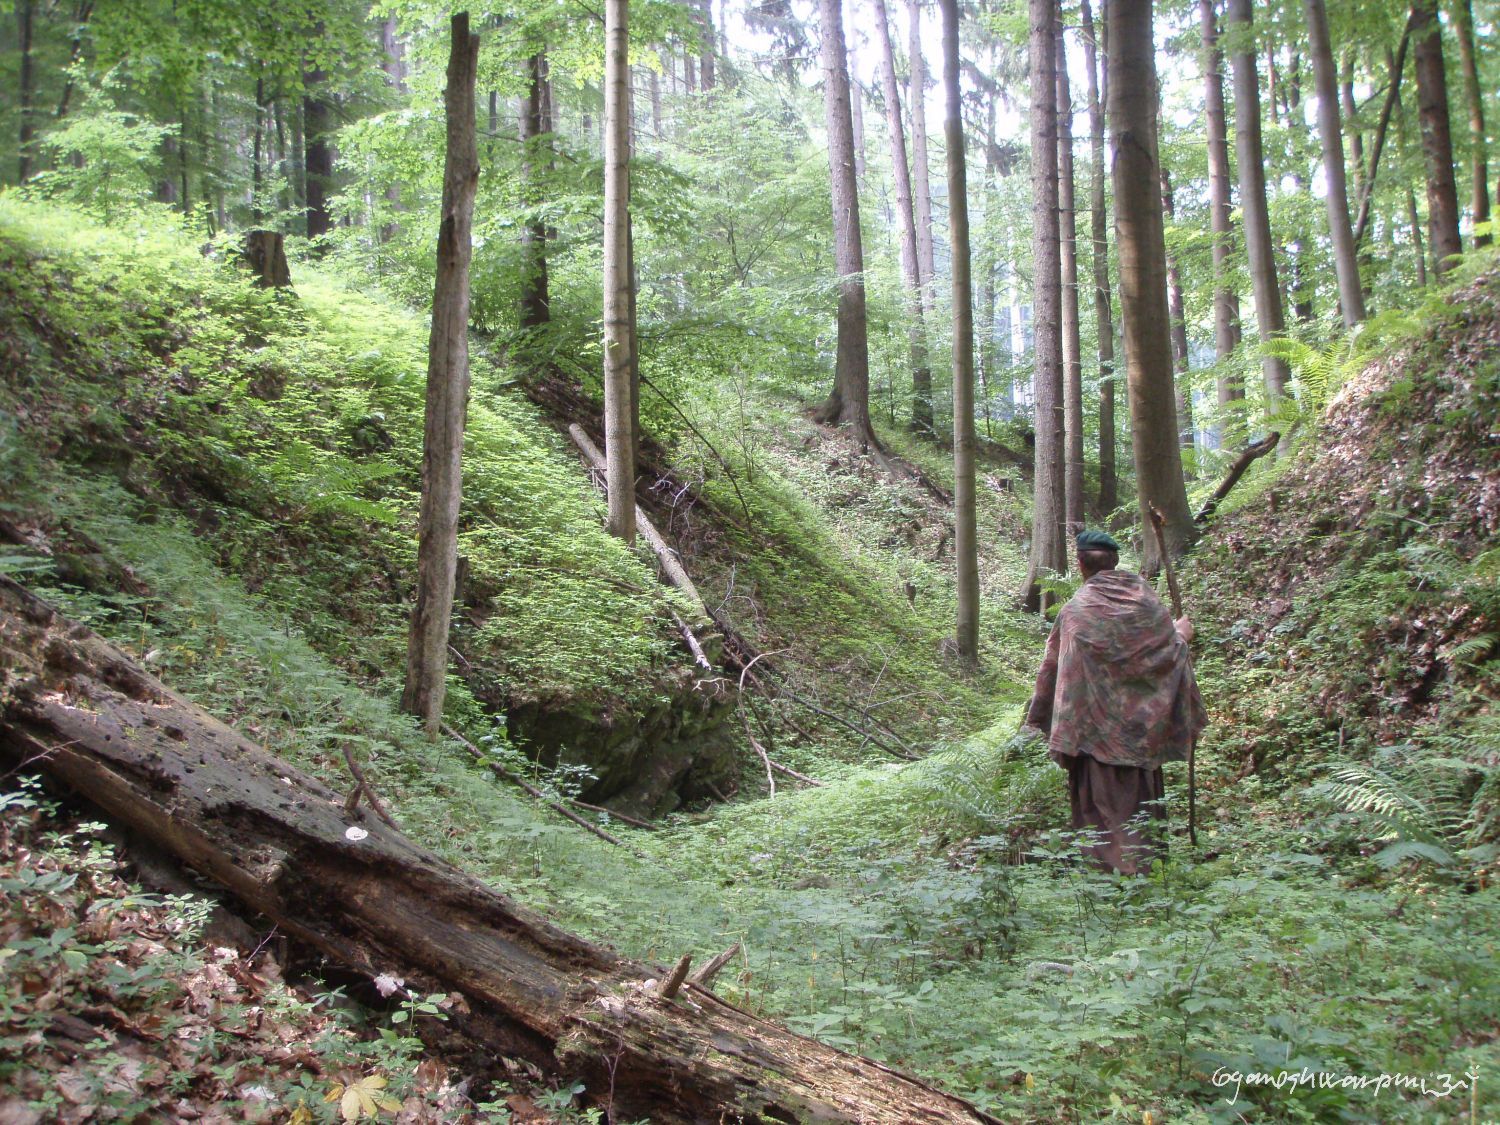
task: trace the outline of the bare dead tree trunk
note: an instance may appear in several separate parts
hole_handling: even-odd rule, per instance
[[[1174,398],[1180,447],[1184,454],[1191,454],[1195,446],[1195,435],[1192,411],[1190,360],[1183,291],[1179,266],[1175,256],[1168,251],[1166,258],[1169,315],[1175,392]],[[1168,169],[1163,164],[1160,170],[1161,198],[1164,220],[1175,223],[1175,200]]]
[[[94,804],[104,815],[226,889],[238,902],[345,968],[368,978],[392,971],[426,994],[438,990],[462,999],[449,1023],[487,1054],[525,1060],[562,1084],[582,1083],[591,1106],[614,1121],[647,1119],[661,1125],[724,1121],[929,1122],[933,1125],[995,1125],[997,1119],[888,1067],[802,1037],[720,1000],[704,984],[686,984],[673,1002],[647,982],[665,979],[665,970],[582,940],[442,860],[323,784],[265,751],[178,695],[84,627],[70,623],[8,579],[0,578],[0,665],[8,669],[7,689],[0,701],[0,761],[25,762]]]
[[[604,114],[605,214],[603,280],[604,336],[605,445],[608,469],[607,478],[608,527],[612,533],[629,543],[635,542],[635,445],[633,371],[635,324],[631,315],[630,192],[629,158],[631,117],[628,52],[628,0],[606,0],[606,56]]]
[[[1318,104],[1318,121],[1327,189],[1325,199],[1337,279],[1341,314],[1346,328],[1365,320],[1364,294],[1349,212],[1337,81],[1326,8],[1323,0],[1304,0],[1305,10]]]
[[[540,183],[542,169],[550,164],[551,133],[544,116],[547,65],[545,52],[537,52],[529,57],[527,94],[520,101],[520,132],[523,149],[522,178],[526,186],[525,202],[529,208],[538,208],[542,202]],[[534,214],[525,221],[522,234],[523,272],[520,305],[520,324],[523,329],[535,329],[550,322],[546,223]]]
[[[885,0],[874,0],[874,14],[882,61],[882,80],[900,226],[900,256],[907,294],[909,324],[908,337],[913,389],[913,425],[917,427],[925,404],[927,429],[931,430],[931,372],[926,339],[925,321],[927,312],[918,251],[912,180],[908,165],[904,125]]]
[[[1127,378],[1138,501],[1143,526],[1149,526],[1153,507],[1164,513],[1167,550],[1176,556],[1192,542],[1195,532],[1185,490],[1174,401],[1157,127],[1158,108],[1151,2],[1109,4],[1107,11],[1112,70],[1108,94],[1108,119],[1114,157],[1113,176]],[[1145,535],[1142,572],[1155,573],[1164,564],[1152,535]]]
[[[1235,97],[1235,129],[1241,205],[1256,311],[1259,340],[1264,345],[1284,332],[1285,325],[1282,298],[1277,276],[1267,203],[1260,112],[1260,99],[1253,31],[1252,0],[1228,0],[1228,23],[1240,38],[1231,59]],[[1269,403],[1273,406],[1285,394],[1291,371],[1285,361],[1266,354],[1261,361]]]
[[[935,308],[935,258],[925,95],[927,78],[920,37],[920,0],[907,0],[908,17],[909,83],[908,110],[911,118],[913,199],[916,234],[918,272],[922,307],[929,312]],[[933,396],[930,367],[925,364],[914,370],[912,428],[916,433],[934,433]]]
[[[1076,214],[1072,121],[1073,112],[1067,69],[1064,31],[1059,21],[1056,38],[1056,88],[1058,127],[1057,153],[1059,196],[1059,234],[1060,246],[1064,428],[1064,536],[1069,540],[1084,529],[1084,460],[1081,350],[1079,313]]]
[[[968,207],[960,78],[958,0],[940,0],[946,109],[945,132],[953,299],[954,508],[957,621],[956,635],[958,660],[970,672],[978,668],[980,590],[978,573],[975,480],[974,358]]]
[[[1490,221],[1490,199],[1488,181],[1488,164],[1482,88],[1479,77],[1471,0],[1452,0],[1453,24],[1459,48],[1465,100],[1467,109],[1470,135],[1471,202],[1471,222],[1476,228]],[[1475,247],[1491,245],[1492,234],[1482,233],[1475,236]]]
[[[479,37],[470,32],[467,12],[452,16],[450,53],[445,93],[446,151],[426,389],[416,602],[411,620],[402,711],[421,717],[429,738],[436,739],[441,724],[457,558],[457,537],[461,497],[461,463],[469,377],[468,336],[472,213],[479,172],[475,130],[475,92]]]
[[[848,72],[840,0],[820,0],[825,117],[828,134],[836,266],[839,276],[836,361],[834,385],[829,397],[816,414],[820,422],[849,426],[856,442],[868,448],[879,448],[869,416],[868,395],[869,370],[865,289]]]
[[[1099,49],[1093,14],[1088,0],[1082,0],[1080,13],[1083,31],[1090,127],[1090,194],[1093,285],[1098,344],[1100,391],[1099,418],[1100,513],[1109,513],[1119,505],[1116,460],[1114,321],[1110,291],[1104,147],[1105,129],[1101,92],[1103,72],[1108,65]]]
[[[1231,282],[1233,243],[1230,164],[1223,80],[1223,56],[1219,46],[1218,19],[1214,0],[1199,0],[1200,31],[1202,44],[1201,67],[1204,81],[1209,173],[1210,219],[1214,238],[1212,256],[1215,283],[1214,308],[1216,359],[1222,362],[1239,346],[1241,339],[1239,292]],[[1244,386],[1239,376],[1226,372],[1217,379],[1217,400],[1221,409],[1244,398]]]
[[[1436,0],[1418,0],[1413,6],[1412,37],[1422,149],[1426,168],[1429,236],[1428,240],[1435,273],[1440,279],[1452,264],[1452,259],[1462,252],[1445,68]]]
[[[34,10],[32,0],[18,0],[15,10],[16,15],[19,53],[18,80],[18,183],[26,183],[31,176],[33,161],[34,66],[32,48],[34,33]]]
[[[1034,342],[1035,463],[1032,534],[1027,573],[1018,599],[1024,608],[1033,613],[1043,607],[1039,583],[1044,571],[1066,573],[1068,566],[1064,532],[1064,416],[1061,325],[1062,283],[1061,275],[1058,165],[1056,43],[1058,23],[1056,0],[1029,0],[1029,58],[1031,97],[1030,121],[1034,227],[1032,240],[1034,284],[1032,327]]]

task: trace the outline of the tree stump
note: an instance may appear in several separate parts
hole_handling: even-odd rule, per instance
[[[254,275],[258,286],[265,288],[290,289],[292,284],[284,247],[284,239],[282,233],[266,230],[253,230],[246,233],[243,247],[242,260]]]

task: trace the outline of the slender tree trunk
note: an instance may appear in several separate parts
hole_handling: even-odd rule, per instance
[[[1417,0],[1413,7],[1413,49],[1422,147],[1426,169],[1430,250],[1436,275],[1441,278],[1462,251],[1447,92],[1446,74],[1436,0]]]
[[[1475,228],[1490,222],[1490,199],[1488,181],[1488,164],[1482,88],[1479,79],[1471,0],[1452,0],[1453,24],[1459,48],[1465,100],[1468,112],[1470,137],[1471,197],[1471,221]],[[1493,237],[1488,233],[1475,233],[1475,247],[1490,245]]]
[[[1032,240],[1034,285],[1032,324],[1034,348],[1035,463],[1032,532],[1027,574],[1019,597],[1023,607],[1032,613],[1043,607],[1039,581],[1045,570],[1061,574],[1069,569],[1065,544],[1064,420],[1061,315],[1062,293],[1058,170],[1056,42],[1059,21],[1056,0],[1029,0],[1029,44],[1031,161],[1034,223]]]
[[[1389,77],[1386,98],[1374,135],[1367,171],[1362,180],[1358,215],[1353,234],[1356,245],[1360,243],[1367,227],[1374,188],[1390,120],[1399,101],[1400,91],[1415,13],[1410,18],[1395,54],[1387,46],[1386,58]]]
[[[649,77],[649,89],[652,129],[653,135],[659,139],[662,137],[662,124],[663,116],[660,78],[657,70],[651,69]]]
[[[840,0],[820,0],[825,113],[830,167],[836,267],[839,277],[835,379],[830,396],[815,414],[820,422],[849,426],[857,443],[878,448],[869,415],[868,396],[869,369],[865,290],[849,83]]]
[[[1283,333],[1285,326],[1282,299],[1277,276],[1267,203],[1260,115],[1260,99],[1252,23],[1252,0],[1228,0],[1228,24],[1236,26],[1240,41],[1231,58],[1235,96],[1236,147],[1245,238],[1255,302],[1259,339],[1263,345]],[[1286,361],[1267,355],[1261,361],[1270,406],[1284,395],[1291,375]]]
[[[715,87],[716,81],[715,67],[716,63],[715,54],[716,39],[711,0],[698,0],[699,17],[702,34],[699,68],[701,89],[706,94]]]
[[[1232,232],[1231,178],[1223,81],[1223,57],[1219,45],[1218,21],[1214,0],[1199,0],[1200,29],[1202,44],[1201,65],[1205,90],[1211,227],[1213,232],[1214,311],[1216,358],[1221,363],[1239,346],[1241,338],[1239,294],[1231,280],[1233,247]],[[1226,371],[1217,378],[1217,401],[1223,409],[1244,398],[1244,386],[1239,376]]]
[[[1184,454],[1192,454],[1195,446],[1195,435],[1192,411],[1190,360],[1182,284],[1179,266],[1175,256],[1168,252],[1166,258],[1168,289],[1168,303],[1175,392],[1175,405],[1180,446]],[[1163,164],[1160,171],[1161,197],[1164,221],[1175,222],[1175,199],[1168,169]]]
[[[684,87],[687,94],[693,94],[697,92],[697,75],[695,59],[689,54],[685,54],[683,60]]]
[[[856,184],[864,184],[866,176],[865,137],[862,88],[858,82],[851,80],[851,106]]]
[[[407,65],[405,59],[405,46],[397,32],[397,22],[395,16],[388,16],[381,25],[382,66],[391,89],[398,97],[407,94]],[[400,185],[392,182],[385,190],[385,198],[393,210],[402,210]],[[388,242],[400,232],[400,223],[388,222],[382,226],[379,234],[380,242]],[[491,136],[486,146],[486,161],[493,158],[494,126],[492,121]]]
[[[467,12],[451,17],[452,39],[445,92],[446,152],[426,391],[416,602],[411,621],[402,710],[422,718],[429,738],[436,739],[441,724],[457,558],[457,537],[461,495],[461,463],[469,377],[468,328],[472,214],[479,172],[475,132],[475,91],[479,37],[470,33]]]
[[[1340,99],[1345,130],[1348,138],[1349,162],[1352,166],[1354,198],[1357,206],[1362,204],[1365,194],[1365,150],[1363,133],[1358,122],[1358,108],[1354,91],[1354,55],[1350,50],[1343,57],[1340,81]],[[1360,275],[1362,299],[1368,316],[1371,307],[1372,291],[1371,277],[1374,267],[1372,259],[1368,252],[1360,252],[1358,239],[1351,226],[1351,237],[1353,241]]]
[[[979,601],[975,483],[974,360],[969,231],[964,139],[960,82],[958,0],[940,0],[946,103],[945,133],[950,239],[952,261],[954,442],[954,508],[957,617],[956,639],[959,662],[969,672],[978,667]]]
[[[1058,132],[1059,236],[1062,289],[1062,339],[1064,422],[1064,508],[1065,535],[1069,540],[1084,529],[1084,452],[1081,345],[1080,339],[1076,215],[1071,94],[1068,80],[1064,31],[1059,21],[1056,38],[1056,73]]]
[[[1174,401],[1157,127],[1158,108],[1151,0],[1128,4],[1115,1],[1107,10],[1112,69],[1108,93],[1108,119],[1114,157],[1113,176],[1127,378],[1138,500],[1143,528],[1151,525],[1151,508],[1159,508],[1166,517],[1165,536],[1169,553],[1179,554],[1192,542],[1195,530],[1185,490]],[[1154,575],[1163,564],[1153,535],[1143,536],[1142,571]]]
[[[1107,514],[1119,506],[1115,446],[1115,368],[1114,325],[1109,275],[1104,144],[1105,128],[1101,92],[1101,72],[1107,64],[1099,51],[1095,24],[1089,0],[1082,0],[1080,14],[1082,22],[1090,129],[1090,195],[1093,287],[1098,344],[1100,393],[1099,418],[1100,513]]]
[[[521,99],[520,116],[525,202],[529,208],[538,208],[542,201],[541,172],[548,165],[551,135],[544,117],[547,64],[544,52],[538,52],[529,57],[527,94]],[[520,324],[523,329],[534,329],[550,322],[550,307],[545,223],[533,214],[525,223],[522,234],[523,272],[520,307]]]
[[[333,178],[335,152],[331,141],[332,123],[332,107],[320,91],[326,80],[325,72],[319,68],[304,73],[305,96],[303,106],[304,121],[307,212],[306,227],[308,237],[313,240],[326,234],[333,226],[329,204]]]
[[[1429,283],[1425,247],[1417,201],[1410,179],[1405,182],[1405,198],[1406,216],[1414,252],[1417,283],[1419,287],[1424,287]],[[1408,164],[1410,151],[1409,132],[1404,106],[1398,99],[1396,105],[1398,156],[1403,164]]]
[[[910,68],[908,110],[911,118],[913,199],[916,234],[918,275],[923,309],[929,311],[935,308],[934,280],[935,276],[935,259],[927,129],[925,107],[926,71],[920,41],[920,0],[907,0],[909,23],[908,47]],[[934,431],[933,396],[930,369],[925,363],[915,373],[913,391],[912,430],[930,435]]]
[[[74,87],[73,68],[82,57],[85,33],[94,7],[94,0],[79,0],[73,14],[73,22],[68,63],[68,71],[54,116],[59,120],[67,115]],[[32,0],[24,0],[29,5]]]
[[[911,175],[909,171],[899,89],[896,76],[886,0],[874,0],[875,28],[881,52],[883,85],[900,231],[900,257],[907,294],[908,316],[908,337],[913,389],[912,419],[914,427],[918,425],[925,409],[926,430],[931,430],[931,372],[925,333],[926,309],[920,269]]]
[[[34,12],[32,0],[18,0],[16,10],[19,56],[18,81],[18,182],[24,183],[31,177],[33,161],[34,68],[32,50],[34,31]]]
[[[630,190],[630,103],[628,51],[628,0],[606,0],[606,38],[604,120],[605,219],[603,276],[605,431],[609,531],[631,544],[635,538],[635,484],[633,406],[633,365],[635,325],[631,317]]]
[[[1325,199],[1343,322],[1349,328],[1366,317],[1356,246],[1353,239],[1347,193],[1337,79],[1324,0],[1304,0],[1304,4],[1318,105],[1318,121],[1327,187]]]

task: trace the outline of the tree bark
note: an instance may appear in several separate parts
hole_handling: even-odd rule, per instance
[[[405,46],[397,31],[397,19],[392,15],[381,22],[382,66],[391,89],[398,97],[407,94],[407,65],[405,59]],[[391,182],[385,190],[385,198],[394,210],[402,210],[400,185]],[[382,225],[380,232],[380,242],[388,242],[400,232],[400,223],[388,222]],[[493,138],[487,143],[486,154],[487,161],[493,156]],[[493,122],[491,128],[491,139],[494,134]]]
[[[402,710],[421,718],[429,738],[436,738],[441,724],[457,558],[457,539],[461,494],[461,463],[469,377],[468,336],[472,213],[479,172],[476,144],[475,93],[479,37],[470,32],[467,12],[451,17],[452,37],[445,92],[446,152],[426,386],[416,602],[411,617]]]
[[[248,910],[266,915],[282,931],[363,977],[396,972],[416,990],[445,992],[458,999],[448,1023],[488,1054],[524,1059],[563,1083],[583,1083],[588,1100],[611,1121],[646,1118],[664,1125],[728,1121],[928,1121],[936,1123],[995,1123],[994,1117],[880,1064],[838,1051],[726,1004],[704,987],[689,983],[674,1003],[646,985],[666,972],[581,939],[455,868],[362,810],[346,813],[345,797],[253,744],[170,690],[88,629],[72,624],[8,579],[0,578],[0,657],[11,674],[0,708],[0,752],[9,764],[23,761],[90,801],[108,817],[225,888]]]
[[[1394,57],[1387,46],[1386,55],[1389,78],[1386,97],[1374,136],[1367,172],[1362,178],[1359,211],[1353,234],[1356,245],[1360,243],[1367,228],[1376,177],[1394,108],[1398,105],[1405,60],[1410,40],[1412,24],[1409,20]]]
[[[1164,513],[1167,551],[1176,556],[1188,547],[1195,533],[1184,484],[1173,388],[1157,129],[1158,109],[1151,0],[1137,3],[1110,3],[1107,13],[1112,65],[1107,106],[1114,161],[1113,178],[1128,391],[1138,502],[1143,526],[1149,526],[1153,507]],[[1154,535],[1145,535],[1141,571],[1153,575],[1164,565]]]
[[[915,429],[924,415],[927,429],[931,430],[931,372],[925,331],[926,309],[917,244],[917,234],[912,183],[908,162],[899,88],[896,76],[886,0],[874,0],[874,14],[882,61],[881,77],[884,93],[896,199],[900,225],[900,256],[907,297],[909,323],[908,338],[913,390],[912,418]]]
[[[303,100],[306,191],[306,230],[308,239],[316,239],[328,233],[333,226],[329,203],[333,179],[335,152],[330,139],[332,130],[332,107],[320,91],[326,80],[326,73],[319,68],[304,73],[305,96]]]
[[[1198,0],[1202,51],[1200,63],[1203,77],[1208,156],[1210,218],[1213,235],[1214,313],[1216,359],[1222,363],[1239,345],[1241,340],[1239,292],[1231,282],[1233,245],[1232,231],[1231,177],[1223,80],[1223,57],[1219,45],[1218,20],[1214,0]],[[1217,378],[1217,400],[1221,410],[1244,398],[1244,384],[1238,375],[1226,371]]]
[[[245,233],[242,254],[244,262],[255,276],[255,283],[262,288],[291,288],[289,268],[284,249],[284,239],[282,233],[266,230],[252,230]]]
[[[32,0],[18,0],[16,10],[19,55],[18,78],[18,183],[25,183],[31,177],[33,158],[34,67],[32,49],[34,34],[34,10]]]
[[[1252,0],[1228,0],[1228,24],[1236,26],[1240,41],[1232,54],[1231,65],[1235,95],[1235,128],[1241,207],[1256,311],[1258,334],[1262,346],[1283,333],[1285,328],[1283,304],[1277,276],[1267,203],[1261,126],[1259,86],[1253,32]],[[1291,373],[1285,361],[1266,354],[1261,360],[1269,407],[1284,395]]]
[[[1061,291],[1064,424],[1064,536],[1070,539],[1084,529],[1084,452],[1081,343],[1080,339],[1076,213],[1072,120],[1073,112],[1067,69],[1064,31],[1059,20],[1056,37],[1056,88],[1058,127],[1057,156],[1058,166]]]
[[[716,41],[711,0],[698,0],[699,21],[701,36],[699,67],[700,84],[703,92],[707,93],[714,89],[716,82],[715,68],[716,64],[715,49]]]
[[[1180,447],[1184,454],[1191,454],[1195,447],[1195,435],[1192,412],[1189,350],[1181,275],[1176,257],[1169,252],[1166,257],[1168,292],[1168,303],[1175,392],[1174,400]],[[1160,170],[1161,198],[1164,220],[1175,222],[1175,199],[1168,170],[1163,164]]]
[[[857,185],[864,183],[866,175],[865,136],[863,106],[864,99],[861,86],[857,80],[851,80],[851,108],[855,173]]]
[[[1058,165],[1056,43],[1058,20],[1056,0],[1029,0],[1029,44],[1031,161],[1034,223],[1032,241],[1034,282],[1033,299],[1035,446],[1036,460],[1031,541],[1027,573],[1019,597],[1021,606],[1032,613],[1044,607],[1039,582],[1044,570],[1064,574],[1068,567],[1064,533],[1064,417],[1061,326],[1062,280],[1061,274]]]
[[[1304,0],[1318,106],[1318,121],[1327,188],[1325,200],[1338,287],[1341,316],[1347,328],[1366,319],[1363,290],[1349,212],[1337,79],[1324,0]]]
[[[911,117],[913,194],[918,273],[922,307],[929,312],[935,308],[935,257],[927,127],[925,107],[926,73],[920,38],[920,0],[907,0],[908,17],[909,83],[908,111]],[[924,381],[914,380],[912,428],[916,433],[934,433],[933,399],[930,366],[925,362],[915,373]]]
[[[1119,504],[1116,461],[1114,321],[1110,291],[1104,148],[1105,127],[1101,92],[1103,72],[1107,64],[1099,49],[1093,14],[1088,0],[1082,0],[1081,8],[1090,130],[1090,196],[1093,286],[1098,346],[1100,394],[1099,413],[1099,454],[1100,492],[1098,508],[1101,514],[1112,512]]]
[[[1465,100],[1467,108],[1470,136],[1471,206],[1471,222],[1475,228],[1490,222],[1490,203],[1487,150],[1482,90],[1477,67],[1477,57],[1471,0],[1452,0],[1453,24],[1459,48]],[[1489,246],[1493,240],[1491,233],[1475,233],[1475,247]]]
[[[960,77],[958,0],[940,0],[946,109],[945,132],[953,301],[954,508],[957,621],[956,636],[958,661],[967,672],[978,668],[979,600],[975,479],[974,355],[968,207]]]
[[[522,179],[525,185],[525,202],[529,208],[539,208],[544,198],[540,182],[542,170],[550,164],[551,133],[544,116],[547,63],[544,51],[529,56],[527,92],[520,105],[520,131],[523,153]],[[525,221],[522,234],[523,272],[519,322],[523,329],[535,329],[550,322],[550,305],[545,222],[534,214]]]
[[[865,288],[848,72],[840,0],[820,0],[825,117],[828,139],[836,266],[839,277],[835,379],[830,396],[816,414],[819,422],[849,426],[858,445],[879,448],[869,416],[868,395],[869,368]]]
[[[1428,209],[1428,241],[1435,274],[1440,279],[1452,266],[1454,258],[1462,252],[1445,68],[1436,0],[1417,0],[1413,7],[1412,32],[1415,76],[1417,85],[1420,132],[1426,173]]]
[[[605,447],[608,466],[607,479],[608,527],[612,533],[631,544],[635,538],[635,446],[633,374],[635,323],[631,315],[630,192],[630,113],[628,49],[628,0],[606,0],[606,54],[604,114],[605,216],[603,282],[604,336]]]

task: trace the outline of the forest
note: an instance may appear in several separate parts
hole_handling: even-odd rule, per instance
[[[0,1125],[99,1122],[421,1123],[1490,1122],[1500,1115],[1500,285],[1489,153],[1500,111],[1500,4],[1493,0],[129,0],[0,1]]]

